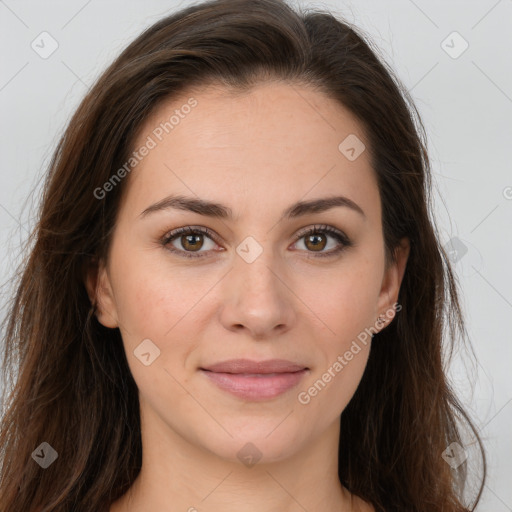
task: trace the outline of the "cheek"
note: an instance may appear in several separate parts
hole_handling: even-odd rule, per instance
[[[319,424],[315,427],[321,429],[335,421],[342,413],[352,398],[358,387],[365,370],[371,346],[371,336],[366,333],[358,338],[357,335],[353,337],[347,336],[344,330],[333,343],[323,344],[324,356],[320,364],[316,366],[309,378],[298,391],[296,398],[299,407],[303,410],[306,420]]]
[[[325,416],[326,423],[335,419],[343,411],[355,392],[364,372],[370,351],[372,327],[376,326],[376,306],[381,284],[383,263],[379,259],[355,258],[346,260],[337,269],[321,275],[317,273],[315,281],[317,286],[301,287],[298,293],[315,314],[311,318],[316,322],[316,317],[320,319],[320,329],[316,337],[316,344],[319,354],[314,371],[306,383],[301,387],[298,402],[312,413],[316,411],[318,415]]]
[[[345,343],[355,337],[368,326],[374,325],[377,315],[376,307],[381,286],[382,274],[381,262],[377,259],[361,258],[355,256],[342,262],[336,267],[332,266],[329,270],[314,273],[314,278],[310,270],[311,279],[298,278],[293,286],[297,294],[308,307],[327,336],[326,339],[334,349],[342,349]]]
[[[117,255],[128,254],[125,258],[118,256],[112,265],[112,277],[118,318],[128,360],[133,359],[133,352],[144,340],[149,339],[160,351],[157,362],[164,365],[167,359],[171,360],[170,347],[174,356],[193,348],[194,338],[190,328],[197,316],[196,307],[213,283],[205,282],[204,275],[201,280],[189,272],[181,274],[166,263],[165,258],[148,258],[148,252],[144,251],[124,253],[119,245]]]
[[[184,390],[188,388],[189,375],[183,366],[201,338],[193,330],[195,326],[194,321],[197,317],[195,306],[208,289],[207,283],[187,283],[168,270],[155,265],[139,264],[134,257],[130,262],[126,261],[118,267],[116,287],[116,300],[121,333],[129,367],[141,395],[141,399],[149,403],[156,411],[163,404],[185,413],[190,404],[190,398]]]
[[[310,377],[299,390],[297,400],[301,407],[305,407],[309,418],[322,418],[321,425],[326,425],[338,418],[353,396],[362,378],[367,362],[372,341],[370,327],[375,326],[376,287],[367,283],[368,275],[364,277],[355,274],[338,284],[330,283],[331,292],[318,298],[317,306],[320,318],[327,327],[317,338],[318,355],[314,369]]]
[[[129,366],[141,394],[156,407],[158,401],[174,407],[190,407],[190,398],[184,390],[194,386],[188,380],[193,378],[197,360],[194,356],[205,344],[205,334],[211,326],[212,302],[218,304],[222,302],[222,297],[216,295],[216,286],[224,273],[210,269],[196,270],[191,266],[187,268],[171,264],[170,259],[153,251],[133,251],[129,258],[118,258],[118,266],[113,276],[116,292],[117,311],[121,326],[121,332]],[[141,351],[144,342],[158,355],[148,367],[136,357]]]

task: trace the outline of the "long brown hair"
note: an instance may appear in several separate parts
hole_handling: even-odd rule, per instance
[[[119,329],[107,329],[97,321],[83,281],[87,268],[106,256],[126,180],[122,180],[99,200],[97,192],[128,159],[139,128],[160,103],[194,86],[217,83],[243,91],[263,80],[275,79],[314,87],[348,108],[364,127],[382,201],[383,230],[389,258],[402,237],[410,239],[411,250],[399,297],[400,311],[388,327],[374,337],[367,367],[355,395],[342,414],[339,450],[339,479],[349,490],[373,504],[378,512],[456,512],[475,509],[485,481],[485,455],[477,430],[452,391],[444,371],[445,357],[465,332],[455,279],[431,215],[431,179],[424,128],[410,96],[365,35],[328,12],[294,10],[282,0],[216,0],[194,5],[158,21],[131,43],[104,73],[83,100],[66,129],[50,163],[36,225],[30,239],[32,246],[21,266],[5,322],[4,385],[5,400],[1,431],[0,512],[107,511],[110,504],[127,491],[141,469],[142,451],[137,387],[129,370]],[[468,461],[453,470],[441,455],[452,442],[462,444],[462,425],[475,437],[483,469],[472,503],[463,503]],[[45,441],[59,454],[55,462],[43,470],[31,456]]]

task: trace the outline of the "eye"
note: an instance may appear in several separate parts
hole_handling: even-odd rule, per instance
[[[213,232],[207,228],[201,227],[188,226],[186,227],[178,228],[167,234],[162,240],[162,244],[168,248],[172,253],[177,253],[181,256],[192,258],[203,257],[205,252],[213,249],[206,247],[207,251],[200,251],[204,246],[204,238],[206,237],[215,245],[214,240],[215,236]]]
[[[341,231],[330,226],[325,225],[315,226],[312,228],[307,228],[305,231],[303,230],[296,235],[297,244],[299,240],[304,239],[303,244],[307,252],[312,253],[313,258],[315,256],[324,257],[333,256],[338,254],[345,249],[353,245],[349,238]],[[328,251],[323,251],[328,244],[328,238],[335,238],[334,248]]]
[[[206,227],[196,226],[188,226],[176,229],[165,235],[161,240],[161,244],[173,253],[186,258],[198,258],[206,256],[211,250],[215,250],[216,240],[216,234]],[[337,255],[346,248],[354,245],[345,234],[337,229],[327,225],[315,226],[312,228],[307,228],[298,233],[295,237],[295,246],[301,239],[305,239],[303,243],[306,252],[311,253],[310,257],[325,257]],[[328,243],[328,238],[334,239],[338,244],[334,243],[334,248],[328,251],[324,251]],[[211,243],[210,248],[205,242],[205,238]]]

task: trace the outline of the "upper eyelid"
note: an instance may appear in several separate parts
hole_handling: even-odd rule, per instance
[[[315,224],[315,225],[299,229],[297,233],[294,235],[295,239],[301,238],[307,234],[315,231],[322,232],[324,231],[331,235],[333,234],[328,232],[334,232],[346,237],[345,233],[341,230],[332,226],[324,224]]]
[[[219,245],[218,235],[212,230],[205,226],[189,225],[187,226],[183,226],[169,231],[164,235],[163,240],[168,243],[173,239],[188,232],[192,233],[197,232],[201,234],[206,235]],[[318,232],[326,231],[327,235],[333,237],[335,233],[339,234],[342,237],[348,239],[347,235],[341,230],[332,226],[324,224],[316,224],[299,229],[294,235],[294,243],[311,232],[319,231]]]
[[[193,226],[185,226],[174,229],[167,232],[163,235],[163,240],[169,240],[180,235],[186,234],[189,232],[193,233],[197,232],[201,234],[209,236],[212,240],[218,243],[218,235],[210,229],[206,227],[202,226],[197,226],[191,225]]]

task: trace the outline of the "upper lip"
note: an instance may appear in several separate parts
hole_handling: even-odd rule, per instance
[[[233,359],[220,362],[202,368],[200,369],[218,373],[224,373],[241,374],[245,373],[252,374],[289,373],[295,372],[307,369],[304,365],[299,364],[283,359],[275,359],[260,361],[255,361],[247,359]]]

